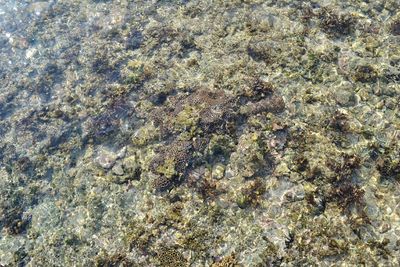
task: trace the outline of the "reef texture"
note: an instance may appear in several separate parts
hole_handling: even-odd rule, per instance
[[[398,0],[357,1],[235,0],[152,1],[64,0],[44,2],[4,0],[0,14],[0,266],[343,266],[400,266],[400,5]]]

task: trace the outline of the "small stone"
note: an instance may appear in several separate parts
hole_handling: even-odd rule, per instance
[[[389,232],[387,231],[391,230],[391,225],[387,223],[382,223],[379,228],[379,232],[383,234],[384,233]]]
[[[121,162],[118,162],[113,166],[112,171],[115,175],[122,176],[124,174],[124,170]]]
[[[251,200],[246,195],[240,194],[241,195],[237,196],[236,203],[237,204],[239,208],[243,209],[247,208],[250,204]]]
[[[138,180],[140,179],[141,171],[141,166],[138,158],[135,154],[124,159],[122,164],[126,173],[129,174],[130,178],[131,179]]]
[[[100,151],[97,158],[96,159],[97,163],[102,167],[106,169],[109,169],[114,166],[115,163],[117,158],[117,156],[115,153],[105,150],[101,150],[103,151]]]
[[[36,16],[40,16],[42,13],[50,8],[50,3],[45,1],[41,1],[39,2],[35,2],[29,5],[27,9],[28,12],[31,13],[35,14]]]
[[[400,18],[399,20],[393,21],[391,25],[390,26],[390,31],[392,35],[394,35],[399,36],[400,34]]]
[[[133,170],[137,169],[140,165],[138,163],[138,159],[136,155],[132,155],[124,159],[123,162],[124,167],[129,170]]]
[[[22,49],[27,49],[29,46],[28,40],[26,38],[18,36],[14,36],[9,39],[10,44],[15,48]]]
[[[25,54],[26,59],[29,59],[35,56],[37,52],[37,49],[35,48],[30,48],[26,50],[26,56]]]
[[[128,148],[124,147],[117,153],[117,159],[121,159],[125,157],[127,149]]]
[[[354,94],[355,93],[348,90],[342,89],[337,89],[336,91],[335,89],[334,96],[336,101],[340,106],[347,107],[352,106],[356,104],[356,98]]]
[[[221,164],[216,164],[213,169],[212,172],[212,177],[215,179],[219,180],[223,178],[225,174],[225,166]]]

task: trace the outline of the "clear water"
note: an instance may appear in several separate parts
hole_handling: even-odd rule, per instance
[[[398,1],[317,1],[306,3],[295,1],[23,1],[0,0],[0,266],[319,266],[332,265],[399,266],[400,131],[399,102],[400,17]]]

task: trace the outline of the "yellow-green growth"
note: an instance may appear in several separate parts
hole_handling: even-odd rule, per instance
[[[158,166],[156,170],[157,170],[157,172],[164,175],[168,178],[172,178],[176,173],[175,167],[175,163],[174,159],[170,158],[167,158],[164,162],[164,164]]]
[[[186,106],[182,111],[178,113],[175,120],[175,124],[176,128],[180,129],[189,130],[195,130],[196,127],[199,120],[199,115],[197,111],[194,107]]]
[[[133,60],[128,62],[126,70],[127,72],[126,83],[131,84],[140,82],[144,77],[144,63],[138,60]]]

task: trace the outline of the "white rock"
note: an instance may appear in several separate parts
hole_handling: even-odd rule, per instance
[[[37,49],[35,48],[31,48],[26,51],[26,56],[25,54],[26,59],[29,59],[36,55],[37,51]]]
[[[117,153],[117,159],[121,159],[125,157],[127,149],[128,148],[124,147]]]
[[[28,12],[33,13],[38,16],[39,16],[50,7],[50,3],[49,2],[41,1],[42,2],[37,2],[30,4],[27,10]]]
[[[117,156],[116,154],[110,151],[105,150],[101,150],[99,153],[97,158],[96,159],[97,163],[102,167],[106,169],[109,169],[114,166],[115,162],[116,162]]]
[[[124,174],[124,170],[121,162],[117,162],[114,166],[113,165],[112,172],[116,175],[120,176]]]

